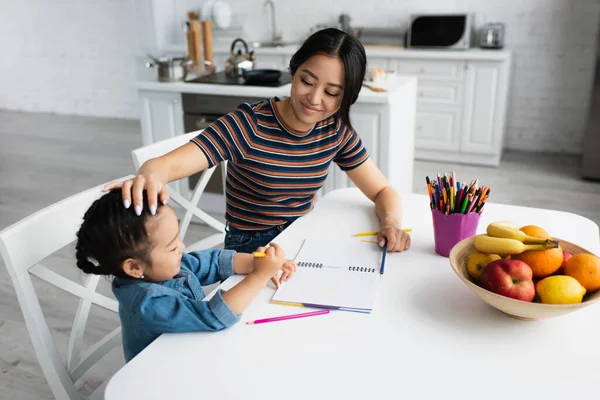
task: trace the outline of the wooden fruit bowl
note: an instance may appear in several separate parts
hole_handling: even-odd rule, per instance
[[[597,290],[584,296],[582,303],[577,304],[561,305],[544,304],[533,302],[528,302],[514,299],[491,292],[479,286],[472,281],[467,271],[467,262],[469,255],[477,251],[474,245],[475,238],[471,237],[463,240],[453,247],[449,256],[450,263],[454,271],[467,287],[469,288],[485,302],[491,306],[514,318],[524,320],[534,320],[554,317],[578,310],[588,306],[600,299],[600,290]],[[594,254],[587,250],[567,241],[555,238],[553,239],[558,240],[562,249],[574,255],[581,253]]]

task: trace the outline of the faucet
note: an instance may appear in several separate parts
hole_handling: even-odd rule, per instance
[[[270,6],[271,10],[271,33],[272,37],[271,39],[273,44],[281,42],[281,36],[277,34],[276,26],[275,11],[275,6],[273,0],[265,0],[264,4],[262,5],[265,7]]]

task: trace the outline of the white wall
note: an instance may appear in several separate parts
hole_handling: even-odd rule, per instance
[[[491,20],[507,23],[506,45],[515,52],[507,126],[507,147],[516,149],[560,151],[576,153],[580,151],[593,75],[594,48],[600,17],[600,0],[380,0],[376,2],[361,0],[275,0],[278,27],[286,40],[305,37],[310,27],[318,23],[335,23],[339,14],[343,12],[350,14],[354,26],[405,26],[409,12],[476,12],[478,25]],[[140,50],[135,48],[133,11],[130,0],[32,0],[16,1],[4,0],[0,9],[0,107],[21,110],[118,117],[137,117],[137,100],[135,92],[128,86],[135,77],[133,55]],[[264,0],[227,0],[243,18],[245,31],[250,39],[267,39],[269,35],[268,12],[262,5]],[[190,8],[201,5],[204,0],[187,0]],[[186,0],[159,0],[163,2],[185,3]],[[184,14],[174,27],[185,19]]]
[[[137,92],[130,87],[135,75],[132,54],[134,47],[133,7],[130,0],[2,0],[0,7],[0,108],[16,110],[113,117],[138,118]]]

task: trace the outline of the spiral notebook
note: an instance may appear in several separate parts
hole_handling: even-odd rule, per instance
[[[340,240],[324,240],[306,239],[295,260],[298,266],[296,273],[289,281],[283,282],[272,298],[273,303],[304,306],[308,307],[336,309],[367,313],[372,312],[378,292],[381,276],[380,272],[382,257],[382,250],[376,244],[362,242],[356,239]]]

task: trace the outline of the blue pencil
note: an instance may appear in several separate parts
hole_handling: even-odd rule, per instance
[[[382,262],[380,270],[380,274],[382,274],[384,273],[385,263],[387,251],[387,241],[385,245],[384,244],[383,253]]]

